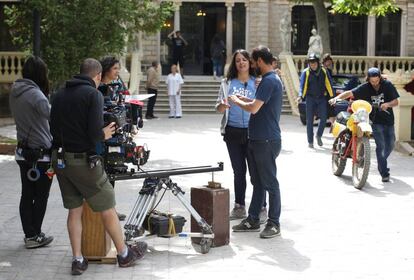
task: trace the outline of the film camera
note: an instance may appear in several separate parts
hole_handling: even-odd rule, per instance
[[[127,163],[130,163],[138,167],[144,165],[148,160],[150,151],[148,149],[146,145],[137,145],[133,140],[133,135],[135,135],[138,128],[143,128],[142,113],[143,102],[129,103],[125,103],[125,93],[119,92],[116,102],[105,96],[104,111],[104,126],[106,126],[113,122],[115,123],[116,129],[112,137],[101,144],[101,150],[100,154],[103,156],[105,169],[108,174],[114,174],[131,172],[135,172],[134,168],[129,169]]]

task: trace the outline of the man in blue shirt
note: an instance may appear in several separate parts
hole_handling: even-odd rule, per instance
[[[265,191],[269,192],[269,205],[268,220],[264,230],[260,234],[260,238],[270,238],[280,235],[280,225],[279,220],[281,209],[281,203],[279,185],[276,175],[277,169],[275,161],[281,150],[281,135],[279,123],[282,106],[282,84],[280,78],[274,74],[272,66],[272,60],[273,56],[269,49],[262,46],[260,46],[252,51],[252,63],[259,75],[262,75],[262,79],[257,89],[255,99],[251,99],[238,95],[233,95],[229,97],[232,103],[251,113],[248,129],[249,145],[248,143],[249,170],[251,177],[251,181],[254,187],[252,199],[250,204],[248,217],[239,224],[233,227],[233,231],[237,232],[256,231],[260,231],[260,227],[259,214],[262,207]]]

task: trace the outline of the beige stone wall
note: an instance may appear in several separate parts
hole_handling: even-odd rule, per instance
[[[250,39],[248,43],[248,50],[250,50],[259,44],[267,46],[269,45],[269,28],[268,24],[269,12],[269,0],[249,0],[250,12],[249,16],[250,18],[249,35]]]
[[[159,60],[157,57],[157,35],[155,34],[144,34],[143,37],[143,51],[144,49],[142,63],[145,64],[149,64],[153,61],[155,60]]]
[[[407,56],[414,56],[414,3],[408,3],[407,8],[407,25],[406,44]]]

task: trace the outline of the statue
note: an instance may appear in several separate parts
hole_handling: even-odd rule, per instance
[[[309,55],[309,54],[313,53],[319,56],[320,58],[323,51],[322,40],[320,36],[315,28],[313,28],[311,32],[312,32],[312,36],[309,38],[309,42],[308,57]]]
[[[290,13],[287,9],[284,13],[281,20],[280,19],[280,24],[279,28],[281,33],[282,49],[283,54],[284,53],[290,53],[291,44],[290,43],[292,29],[291,24],[291,18]]]

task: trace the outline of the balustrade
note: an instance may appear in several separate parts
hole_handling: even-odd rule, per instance
[[[378,67],[382,71],[386,69],[394,73],[397,69],[401,69],[404,71],[412,71],[414,68],[414,57],[378,57],[356,56],[341,56],[332,56],[334,61],[334,65],[333,74],[352,74],[360,76],[364,76],[370,67]],[[296,67],[298,73],[302,71],[306,66],[306,61],[307,57],[304,55],[294,55],[293,60]]]
[[[20,52],[0,52],[0,83],[10,83],[21,77],[22,65],[23,67],[24,60],[26,55],[24,53]]]

